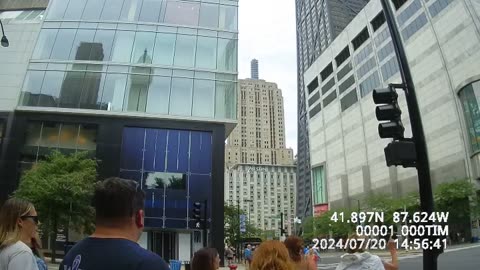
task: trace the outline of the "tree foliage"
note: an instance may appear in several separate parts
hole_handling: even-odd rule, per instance
[[[434,192],[434,196],[436,211],[449,212],[449,224],[460,224],[468,222],[471,214],[478,217],[478,204],[475,203],[478,199],[475,192],[475,188],[473,184],[467,180],[458,180],[458,181],[443,183],[437,186]],[[470,201],[471,198],[475,200]]]
[[[246,229],[246,233],[239,234],[239,215],[246,215],[245,211],[240,209],[240,212],[237,206],[232,205],[224,204],[224,234],[227,244],[232,246],[236,244],[242,238],[248,238],[252,237],[265,238],[265,233],[261,229],[257,228],[247,220]]]
[[[88,233],[93,230],[93,209],[90,204],[94,188],[94,183],[96,179],[96,162],[88,157],[88,153],[80,153],[72,154],[67,156],[55,151],[48,156],[45,160],[39,162],[22,176],[20,182],[19,187],[15,193],[15,196],[29,200],[34,204],[42,223],[41,228],[42,232],[50,235],[52,252],[52,261],[55,261],[55,242],[59,228],[66,228],[69,223],[70,228]]]

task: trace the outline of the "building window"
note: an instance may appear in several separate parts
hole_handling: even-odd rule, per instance
[[[350,107],[358,101],[357,92],[356,94],[356,89],[353,89],[350,93],[346,94],[340,101],[341,103],[341,107],[342,111],[344,111]]]
[[[349,48],[347,45],[335,58],[336,64],[338,68],[344,61],[348,59],[350,55]]]
[[[372,27],[374,32],[380,28],[385,22],[386,21],[385,18],[383,11],[379,13],[371,22]]]
[[[333,72],[333,67],[331,62],[329,65],[322,70],[320,74],[321,76],[322,81],[323,81],[329,77]]]
[[[319,86],[318,79],[316,76],[315,78],[312,82],[311,81],[307,87],[309,95],[310,94]]]
[[[367,28],[365,27],[352,41],[352,42],[354,49],[355,50],[359,48],[367,39],[368,41],[369,35]]]
[[[480,150],[480,111],[479,107],[480,101],[480,81],[476,81],[466,86],[460,90],[459,95],[463,108],[467,130],[470,140],[471,151],[474,153]]]

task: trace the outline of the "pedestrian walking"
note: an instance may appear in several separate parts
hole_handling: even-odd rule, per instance
[[[253,253],[252,255],[252,251],[251,247],[252,248],[250,244],[248,244],[244,252],[244,256],[246,261],[246,264],[248,267],[249,268],[251,264]]]
[[[294,266],[291,261],[289,256],[289,252],[283,243],[279,241],[275,240],[272,240],[261,243],[256,249],[251,265],[251,270],[295,270]]]
[[[123,270],[168,270],[169,268],[165,261],[158,255],[143,248],[137,243],[142,233],[144,226],[144,206],[145,194],[136,181],[114,178],[110,178],[96,183],[93,199],[93,204],[96,211],[96,230],[91,236],[84,239],[71,248],[60,265],[60,269],[77,269],[100,270],[108,269]]]
[[[234,253],[231,247],[227,247],[225,250],[225,256],[227,259],[228,265],[231,265],[233,263]]]
[[[295,236],[291,236],[284,240],[284,244],[287,249],[289,253],[289,256],[293,262],[295,270],[317,270],[316,264],[313,257],[307,254],[308,255],[304,256],[303,241],[301,238]]]
[[[195,252],[191,264],[191,270],[215,270],[219,269],[220,263],[220,258],[217,250],[213,248],[203,248]]]
[[[32,244],[32,238],[34,238],[37,232],[39,222],[37,213],[33,204],[22,199],[12,198],[5,202],[0,211],[0,270],[38,270],[37,262],[30,247]]]

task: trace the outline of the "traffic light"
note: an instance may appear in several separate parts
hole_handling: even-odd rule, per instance
[[[402,88],[405,86],[390,84],[387,88],[377,89],[373,90],[373,97],[374,103],[378,105],[375,111],[376,117],[380,122],[378,126],[378,133],[381,138],[393,138],[394,141],[388,144],[384,149],[387,166],[392,166],[415,167],[417,158],[415,144],[411,139],[404,139],[404,133],[405,129],[401,121],[401,116],[402,112],[398,104],[398,95],[395,88]]]
[[[378,126],[378,131],[381,138],[392,138],[398,140],[404,138],[404,132],[405,130],[401,121],[401,113],[402,113],[397,101],[398,100],[398,96],[393,85],[389,85],[387,88],[377,89],[373,90],[373,99],[375,104],[379,104],[381,105],[376,107],[376,118],[380,121],[388,121],[386,122],[381,122]]]
[[[198,228],[200,223],[201,221],[201,203],[199,202],[194,202],[193,207],[193,213],[192,217],[195,221],[197,225]]]

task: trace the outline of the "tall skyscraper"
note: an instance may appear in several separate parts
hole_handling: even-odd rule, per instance
[[[326,0],[322,1],[312,0],[296,0],[297,53],[298,89],[298,143],[297,164],[298,168],[297,175],[297,205],[296,209],[298,217],[303,217],[312,215],[312,196],[310,160],[307,115],[307,108],[305,101],[303,77],[305,72],[335,38],[348,24],[368,2],[370,0]]]
[[[258,80],[259,78],[259,64],[257,59],[253,59],[251,62],[251,79],[255,79]]]
[[[294,217],[295,197],[295,183],[296,172],[293,157],[293,150],[285,147],[285,129],[283,99],[281,90],[273,83],[260,80],[247,79],[239,81],[240,91],[237,105],[239,122],[237,126],[228,138],[226,149],[225,194],[225,201],[229,204],[241,207],[249,216],[248,220],[257,227],[272,233],[268,236],[278,235],[280,213],[284,213],[284,228],[291,232]]]
[[[285,147],[285,128],[283,98],[282,93],[275,83],[267,82],[263,80],[257,80],[247,79],[245,80],[239,80],[240,94],[238,101],[238,115],[239,123],[228,138],[228,142],[226,148],[226,166],[239,163],[248,164],[281,165],[293,165],[293,150]]]

